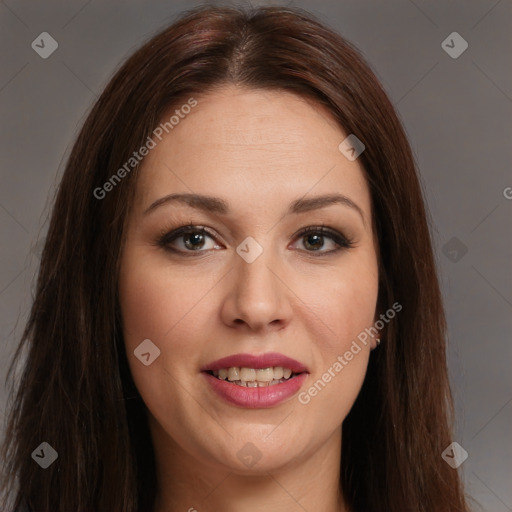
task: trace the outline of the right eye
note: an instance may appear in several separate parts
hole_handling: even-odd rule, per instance
[[[159,246],[167,250],[177,253],[181,253],[188,256],[194,256],[190,253],[199,252],[205,252],[208,250],[214,249],[216,247],[204,248],[206,238],[214,239],[213,235],[208,232],[204,227],[200,226],[186,225],[163,235],[158,241]],[[181,248],[176,249],[175,246],[177,241],[182,242]]]

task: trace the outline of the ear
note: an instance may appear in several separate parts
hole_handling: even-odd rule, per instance
[[[374,320],[370,345],[372,350],[376,349],[385,337],[387,329],[387,326],[390,321],[389,317],[388,312],[385,308],[377,307],[376,313],[374,319]]]

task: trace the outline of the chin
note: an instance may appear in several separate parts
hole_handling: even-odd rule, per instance
[[[221,455],[217,453],[211,455],[221,465],[238,474],[249,475],[256,475],[275,471],[294,463],[297,459],[299,455],[305,448],[302,443],[299,445],[290,444],[290,439],[275,438],[270,441],[264,439],[268,434],[267,432],[262,436],[253,434],[241,436],[231,439]]]

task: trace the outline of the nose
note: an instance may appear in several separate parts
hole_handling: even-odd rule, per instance
[[[223,302],[221,315],[225,324],[229,326],[256,332],[281,330],[290,322],[292,310],[290,299],[293,294],[287,285],[283,270],[270,250],[264,250],[262,254],[255,260],[249,263],[237,255],[234,263],[235,267],[229,274],[229,287]]]

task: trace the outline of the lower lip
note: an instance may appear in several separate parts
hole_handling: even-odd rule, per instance
[[[280,403],[297,393],[307,378],[308,373],[302,373],[287,381],[282,383],[264,387],[255,387],[251,388],[240,386],[218,378],[206,372],[202,372],[206,377],[208,382],[216,393],[225,400],[230,403],[241,407],[250,408],[262,408],[271,407]]]

